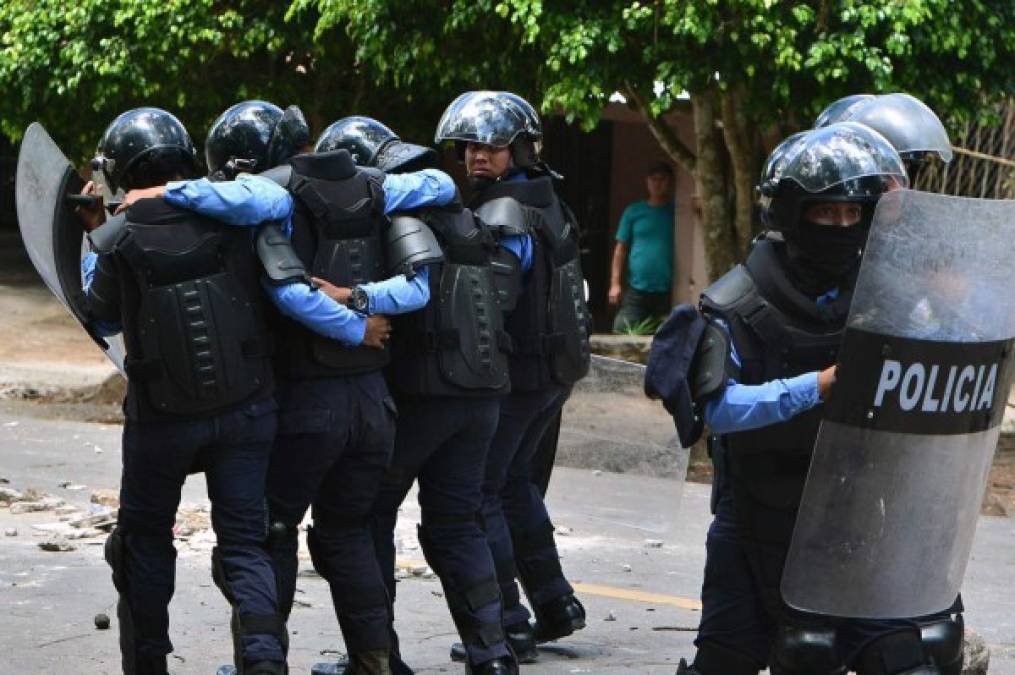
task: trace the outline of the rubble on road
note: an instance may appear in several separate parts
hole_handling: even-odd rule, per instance
[[[75,546],[70,543],[63,537],[59,535],[57,535],[38,543],[39,548],[45,551],[56,552],[65,552],[75,550]]]
[[[11,503],[9,509],[11,514],[17,515],[26,513],[52,511],[59,507],[65,505],[64,500],[54,497],[47,496],[36,500],[30,501],[19,501]]]
[[[8,504],[21,501],[24,499],[23,493],[13,489],[4,487],[0,487],[0,504]]]
[[[91,503],[114,508],[119,508],[119,490],[115,489],[97,489],[92,491],[90,498]]]

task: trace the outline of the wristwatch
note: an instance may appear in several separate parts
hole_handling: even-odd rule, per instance
[[[369,297],[366,291],[360,286],[354,286],[351,291],[348,301],[348,304],[351,309],[363,314],[367,314],[369,309]]]

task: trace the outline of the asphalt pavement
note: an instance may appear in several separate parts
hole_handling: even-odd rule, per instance
[[[540,662],[523,668],[531,674],[599,673],[673,674],[679,659],[693,654],[692,641],[699,614],[697,599],[704,559],[704,538],[709,520],[707,487],[657,478],[561,467],[555,474],[549,496],[565,568],[589,612],[588,628],[572,637],[543,649]],[[59,520],[53,512],[13,515],[1,509],[0,529],[16,528],[19,534],[0,538],[0,670],[4,674],[119,673],[113,588],[102,555],[102,537],[73,540],[74,551],[44,552],[38,545],[46,536],[32,527]],[[28,403],[0,411],[0,475],[15,489],[36,488],[86,510],[92,490],[116,487],[119,469],[119,426],[35,418]],[[210,533],[197,531],[180,538],[176,596],[171,610],[174,653],[170,659],[174,673],[211,673],[229,658],[228,608],[211,581],[209,567]],[[1010,590],[1015,574],[1015,520],[982,516],[964,589],[968,622],[992,647],[991,673],[1015,673],[1015,597]],[[419,510],[412,494],[401,513],[398,536],[401,571],[396,612],[405,658],[420,673],[462,673],[462,666],[449,662],[447,650],[455,635],[438,582],[425,568],[413,533]],[[292,622],[291,672],[306,673],[315,661],[338,658],[343,649],[324,581],[314,574],[304,551],[297,603]],[[183,499],[185,508],[201,510],[207,503],[200,475],[187,482]],[[92,619],[100,612],[113,617],[111,630],[96,630]]]

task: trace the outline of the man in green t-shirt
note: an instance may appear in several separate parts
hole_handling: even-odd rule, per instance
[[[647,333],[653,332],[659,323],[651,319],[662,320],[670,312],[675,230],[673,193],[674,175],[671,166],[665,163],[657,163],[650,167],[646,176],[648,199],[630,204],[624,210],[615,236],[616,242],[611,265],[611,280],[608,299],[611,306],[621,305],[613,323],[613,331],[620,333],[636,332]],[[621,281],[625,260],[628,261],[628,289],[623,291]]]

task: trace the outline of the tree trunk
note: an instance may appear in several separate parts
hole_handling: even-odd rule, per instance
[[[717,279],[740,260],[739,246],[728,197],[729,193],[724,170],[723,143],[722,134],[716,124],[717,95],[714,89],[691,94],[697,151],[696,169],[694,175],[697,191],[701,200],[707,270],[711,279]]]
[[[749,244],[755,234],[755,208],[754,187],[758,179],[759,167],[758,135],[751,120],[746,113],[742,86],[735,85],[729,90],[721,94],[721,102],[723,126],[723,135],[729,154],[732,172],[732,185],[734,193],[734,225],[738,257],[742,259],[746,255]]]

